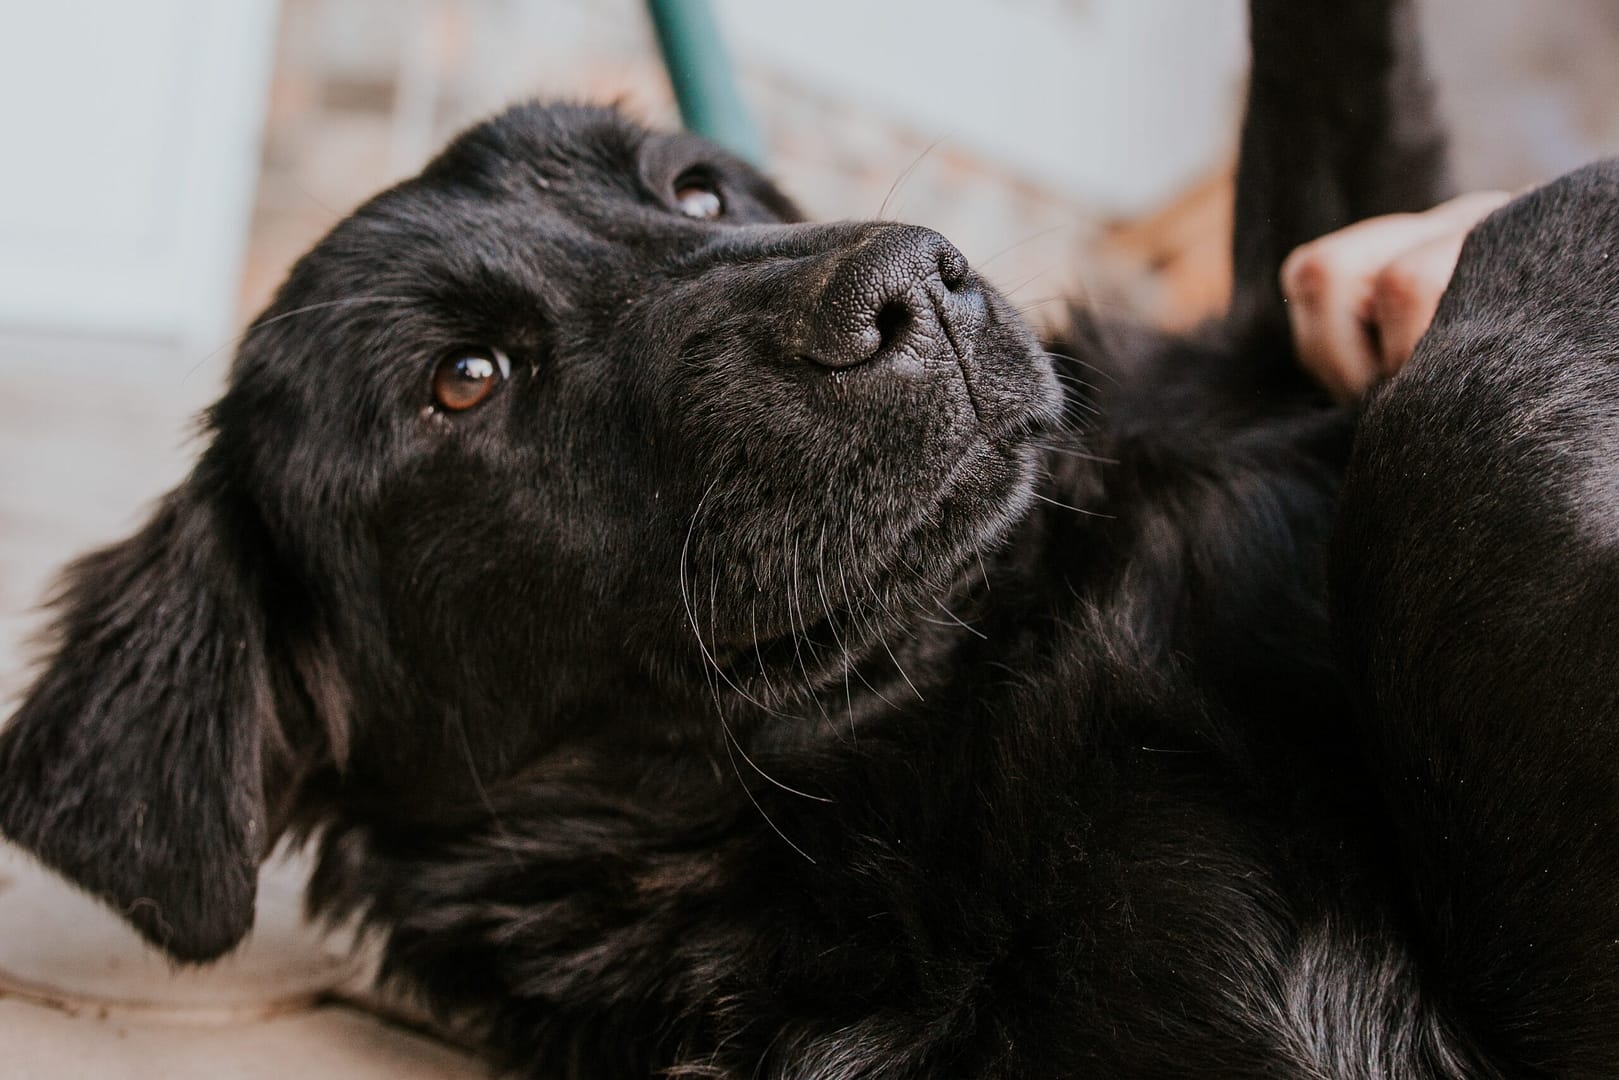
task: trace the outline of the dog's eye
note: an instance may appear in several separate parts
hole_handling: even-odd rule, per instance
[[[688,173],[679,178],[674,184],[674,199],[676,208],[684,215],[701,220],[711,220],[720,217],[724,211],[724,202],[716,186],[712,181],[701,175]]]
[[[510,373],[510,361],[500,350],[492,348],[468,348],[457,350],[447,355],[438,363],[433,376],[433,393],[436,404],[444,410],[456,412],[467,410],[484,402]]]

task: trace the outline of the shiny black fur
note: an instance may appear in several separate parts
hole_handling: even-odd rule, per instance
[[[361,916],[385,944],[386,974],[482,1033],[499,1059],[524,1075],[583,1077],[1442,1077],[1619,1075],[1614,541],[1619,169],[1600,166],[1517,202],[1479,228],[1432,334],[1361,421],[1318,400],[1291,356],[1275,271],[1291,246],[1366,214],[1428,205],[1445,193],[1440,146],[1404,3],[1255,0],[1255,75],[1243,143],[1232,314],[1189,340],[1083,320],[1047,353],[937,235],[885,224],[810,226],[757,174],[696,139],[649,134],[602,109],[521,107],[462,136],[419,177],[365,205],[305,258],[244,342],[197,469],[134,538],[80,562],[67,579],[54,653],[0,742],[0,829],[112,905],[181,961],[228,951],[252,925],[254,868],[279,834],[315,838],[314,909]],[[454,416],[429,407],[438,360],[479,344],[507,351],[513,375],[483,407]],[[671,190],[695,169],[722,189],[727,218],[703,223],[676,214]]]

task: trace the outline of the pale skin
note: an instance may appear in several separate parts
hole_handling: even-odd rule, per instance
[[[1507,192],[1466,193],[1423,213],[1386,215],[1362,221],[1297,248],[1282,265],[1281,283],[1302,364],[1337,398],[1346,402],[1359,398],[1375,383],[1396,373],[1404,365],[1431,321],[1452,273],[1466,235],[1475,224],[1511,197]]]

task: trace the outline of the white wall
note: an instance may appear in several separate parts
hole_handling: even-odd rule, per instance
[[[1147,211],[1206,173],[1228,152],[1246,64],[1244,0],[843,0],[718,0],[717,11],[734,53],[750,62],[769,65],[819,88],[878,108],[923,130],[941,132],[1112,215]]]
[[[195,357],[221,343],[232,322],[238,270],[257,172],[260,134],[275,27],[275,0],[53,0],[10,6],[0,37],[0,124],[6,165],[0,171],[0,332],[63,333],[173,344],[177,353]],[[0,350],[0,363],[26,363],[29,351]]]

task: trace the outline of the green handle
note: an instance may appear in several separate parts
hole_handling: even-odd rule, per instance
[[[647,5],[684,124],[688,129],[711,139],[754,164],[764,163],[763,145],[737,88],[733,70],[708,0],[647,0]]]

